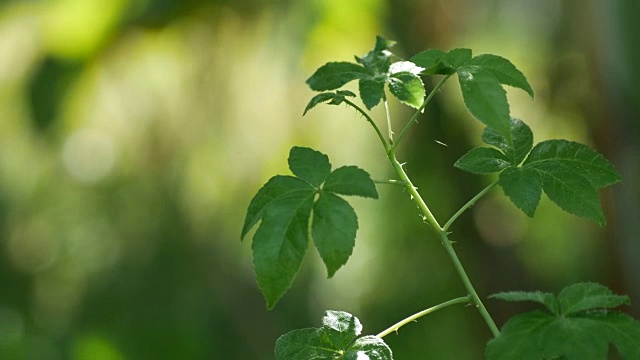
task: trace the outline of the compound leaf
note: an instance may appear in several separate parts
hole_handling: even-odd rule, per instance
[[[375,336],[359,336],[363,327],[357,317],[343,311],[327,311],[323,319],[323,324],[321,328],[311,328],[294,330],[280,337],[276,342],[275,354],[276,360],[393,360],[392,352],[383,340]]]
[[[485,143],[495,146],[503,151],[514,166],[519,165],[526,157],[533,147],[533,134],[530,128],[522,121],[515,118],[511,118],[510,130],[511,136],[511,141],[503,136],[497,131],[490,127],[486,127],[483,133],[482,138]]]
[[[420,77],[410,72],[400,72],[391,75],[389,79],[389,89],[392,94],[402,102],[414,108],[419,108],[422,104],[426,93],[424,85]]]
[[[267,308],[271,309],[290,287],[301,265],[308,242],[308,225],[314,198],[314,191],[307,191],[278,197],[265,209],[260,226],[254,236],[252,245],[254,266],[258,284],[267,303]]]
[[[499,336],[488,342],[485,355],[489,360],[512,359],[532,360],[561,358],[569,360],[594,359],[606,359],[611,343],[625,359],[640,359],[640,322],[623,313],[600,310],[628,303],[628,297],[611,294],[610,290],[602,285],[591,283],[582,283],[566,287],[556,299],[554,295],[540,292],[530,293],[515,292],[498,294],[493,297],[509,301],[534,301],[542,303],[551,310],[550,304],[560,311],[552,313],[537,310],[512,317],[503,327]]]
[[[621,177],[610,162],[599,153],[587,146],[576,142],[564,140],[549,140],[537,144],[531,152],[525,164],[534,167],[538,167],[542,164],[550,162],[562,164],[573,171],[579,173],[589,181],[595,189],[599,189],[611,185],[620,181]]]
[[[510,141],[511,137],[510,128],[511,123],[509,113],[509,106],[507,100],[506,93],[496,78],[492,74],[485,70],[475,67],[464,66],[458,70],[458,77],[462,92],[464,103],[473,116],[486,125],[494,129],[501,135]]]
[[[250,202],[241,234],[241,239],[245,237],[251,228],[261,220],[260,226],[254,235],[252,247],[254,266],[258,284],[267,303],[267,308],[271,309],[290,287],[300,268],[309,240],[312,235],[331,278],[337,269],[346,263],[353,249],[358,226],[355,212],[347,202],[336,194],[355,195],[374,198],[378,197],[375,185],[367,172],[354,166],[341,167],[332,172],[328,157],[322,153],[306,147],[292,147],[288,160],[290,169],[296,176],[274,176],[262,187]],[[336,93],[336,97],[352,96],[346,92]],[[312,214],[313,212],[313,225],[309,227]]]
[[[331,165],[327,156],[322,153],[309,148],[293,146],[290,151],[290,154],[288,159],[289,167],[293,174],[315,187],[319,187],[331,171]]]
[[[384,91],[385,77],[366,77],[359,80],[359,90],[360,96],[364,104],[369,110],[376,106],[380,101],[384,95]]]
[[[486,174],[498,172],[510,166],[510,163],[504,154],[497,150],[492,148],[477,147],[471,150],[460,158],[454,165],[456,167],[469,172],[477,174]]]
[[[534,97],[534,92],[523,73],[519,70],[508,60],[500,56],[489,54],[483,54],[475,57],[469,61],[469,65],[475,65],[491,72],[498,80],[502,84],[522,89],[528,93],[531,97]]]
[[[319,91],[333,90],[339,88],[349,82],[358,79],[372,75],[368,72],[370,71],[357,64],[346,62],[329,62],[316,70],[316,71],[306,82],[312,90]]]
[[[327,268],[329,278],[331,278],[340,267],[345,264],[350,256],[355,245],[355,239],[358,226],[357,217],[352,207],[343,199],[329,192],[322,192],[318,199],[314,205],[312,229],[312,234],[315,245]]]
[[[367,172],[355,166],[344,166],[335,170],[327,176],[322,190],[344,195],[353,195],[377,199],[378,195],[375,184]]]
[[[609,308],[614,308],[624,304],[630,304],[630,300],[628,296],[619,295],[613,294],[610,289],[602,285],[595,283],[578,283],[570,286],[562,290],[558,296],[561,314],[568,315],[587,310]]]
[[[543,183],[541,177],[537,171],[524,167],[519,168],[511,167],[500,173],[499,178],[499,185],[502,187],[505,194],[512,202],[526,214],[532,218],[538,205],[541,197]]]
[[[349,344],[358,336],[362,333],[362,326],[358,318],[351,314],[341,311],[327,310],[322,320],[323,325],[323,329],[332,344],[339,349],[346,349]]]

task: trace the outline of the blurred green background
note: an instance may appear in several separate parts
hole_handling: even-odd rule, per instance
[[[271,175],[288,173],[286,158],[291,145],[311,146],[328,154],[334,165],[357,164],[378,179],[389,178],[391,169],[369,125],[351,109],[321,106],[302,119],[302,110],[313,94],[303,82],[317,67],[330,60],[348,61],[372,48],[376,34],[399,41],[394,51],[404,58],[427,48],[469,47],[478,53],[494,53],[510,59],[527,75],[537,95],[534,102],[522,91],[508,90],[512,113],[532,126],[537,141],[562,137],[592,145],[615,163],[625,181],[601,193],[609,225],[604,229],[563,212],[545,198],[532,221],[510,204],[497,188],[460,219],[453,229],[458,251],[482,297],[504,290],[557,290],[576,281],[598,281],[631,296],[635,305],[624,310],[640,317],[640,123],[638,21],[638,1],[508,0],[270,0],[35,0],[0,2],[0,359],[77,360],[166,359],[272,359],[276,337],[295,328],[318,326],[325,309],[351,311],[363,321],[365,333],[376,333],[415,312],[465,293],[440,245],[419,219],[406,194],[396,187],[380,188],[381,201],[353,199],[361,223],[355,251],[348,264],[329,281],[315,251],[310,251],[293,287],[272,312],[266,310],[252,270],[249,238],[241,244],[239,234],[250,198]],[[445,219],[492,180],[488,177],[472,176],[451,167],[456,159],[480,141],[481,126],[464,110],[456,81],[449,81],[398,154],[438,219]],[[490,333],[475,310],[460,306],[437,312],[385,338],[398,359],[479,359]],[[525,307],[488,300],[487,306],[499,324]],[[396,103],[390,104],[399,128],[410,111]],[[382,121],[380,105],[373,113]]]

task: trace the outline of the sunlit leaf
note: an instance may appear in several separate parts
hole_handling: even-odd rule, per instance
[[[410,72],[400,72],[392,75],[389,79],[389,89],[392,94],[403,103],[415,108],[419,108],[422,104],[426,95],[425,87],[420,77]]]
[[[359,320],[354,316],[348,313],[340,311],[327,311],[323,319],[323,324],[321,328],[313,328],[294,330],[280,337],[276,342],[275,356],[277,360],[393,360],[392,353],[387,344],[380,338],[371,335],[359,337],[362,327]]]

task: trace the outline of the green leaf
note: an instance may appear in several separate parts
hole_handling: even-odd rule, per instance
[[[314,96],[309,102],[305,108],[304,112],[303,113],[303,117],[310,110],[317,105],[321,103],[329,101],[335,98],[336,94],[332,93],[328,92],[330,93],[321,93]]]
[[[346,349],[351,342],[362,333],[362,326],[358,318],[351,314],[341,311],[327,310],[322,320],[323,330],[334,347],[341,349]]]
[[[512,140],[510,141],[492,128],[486,127],[483,133],[482,138],[485,143],[495,146],[503,151],[506,156],[510,159],[512,165],[517,166],[524,160],[533,147],[533,134],[530,128],[522,121],[515,118],[511,118],[510,131]]]
[[[414,108],[419,108],[422,104],[426,95],[425,87],[420,77],[410,72],[400,72],[391,75],[389,79],[389,89],[392,94],[402,102]]]
[[[276,360],[332,360],[337,359],[340,355],[339,350],[334,348],[325,335],[322,329],[314,328],[307,328],[295,330],[283,335],[276,340],[275,355]]]
[[[305,194],[314,190],[309,184],[294,177],[288,176],[274,176],[261,188],[251,201],[247,211],[244,224],[241,235],[241,239],[245,237],[248,232],[260,219],[264,214],[265,208],[275,200],[279,198],[299,194]]]
[[[465,48],[459,48],[457,49],[453,49],[448,52],[445,57],[447,63],[452,68],[456,70],[465,64],[472,59],[472,50]]]
[[[350,81],[366,77],[371,75],[370,71],[359,65],[347,62],[329,62],[316,70],[316,71],[306,82],[312,90],[319,91],[333,90],[341,87]]]
[[[629,305],[630,301],[628,296],[618,295],[614,295],[610,289],[602,285],[595,283],[579,283],[566,288],[558,295],[558,299],[560,306],[561,314],[568,315],[587,310],[609,308],[614,308],[624,304]]]
[[[372,77],[367,77],[359,80],[359,90],[360,96],[364,104],[369,110],[376,106],[380,101],[383,97],[384,91],[385,78],[381,77],[376,78]]]
[[[439,74],[446,75],[453,74],[455,71],[448,63],[446,60],[446,53],[440,50],[436,49],[430,49],[419,53],[413,56],[410,61],[421,67],[425,69],[423,73],[430,75]]]
[[[611,185],[620,181],[621,177],[610,162],[599,153],[587,146],[579,143],[565,140],[549,140],[537,144],[530,154],[525,164],[531,166],[538,168],[543,164],[551,162],[561,164],[575,172],[579,173],[583,176],[597,189]]]
[[[386,40],[380,36],[377,36],[375,47],[362,58],[356,57],[356,60],[375,75],[379,75],[386,74],[391,64],[391,53],[388,49],[393,46],[396,42]]]
[[[500,56],[489,54],[483,54],[475,57],[469,61],[469,65],[473,65],[481,67],[483,69],[490,71],[498,80],[502,84],[522,89],[528,93],[531,97],[534,97],[534,92],[523,73],[519,70],[508,60]]]
[[[358,226],[356,214],[348,203],[336,194],[355,195],[374,198],[378,197],[375,185],[368,173],[354,166],[341,167],[332,172],[328,157],[324,154],[309,148],[292,147],[288,160],[290,169],[297,176],[273,176],[256,194],[249,205],[240,238],[245,237],[249,230],[261,220],[260,225],[254,235],[252,245],[254,266],[258,284],[267,303],[267,307],[271,309],[290,287],[301,265],[309,240],[312,235],[331,277],[339,267],[345,264],[353,249]],[[353,93],[336,93],[336,98],[348,96]],[[309,225],[313,212],[313,225]]]
[[[502,292],[495,294],[489,296],[489,298],[512,302],[530,301],[539,303],[543,305],[552,313],[559,316],[559,307],[558,300],[554,294],[550,293],[546,293],[538,291],[533,292],[513,291],[511,292]]]
[[[469,61],[472,57],[472,51],[469,49],[454,49],[446,53],[440,50],[434,49],[430,49],[417,54],[410,59],[410,61],[419,66],[425,68],[424,73],[430,75],[436,74],[449,75],[455,73],[457,69]]]
[[[534,311],[512,317],[503,327],[499,336],[488,343],[486,350],[487,360],[514,359],[528,360],[551,359],[561,357],[568,360],[601,359],[607,359],[609,344],[613,344],[625,359],[640,359],[640,323],[629,316],[618,312],[602,313],[595,313],[577,317],[560,317],[540,311]]]
[[[335,170],[327,176],[322,190],[344,195],[353,195],[377,199],[378,195],[375,184],[367,172],[355,166],[344,166]]]
[[[389,69],[389,74],[393,74],[407,72],[411,73],[415,75],[420,75],[420,73],[426,69],[420,67],[413,63],[409,61],[400,61],[392,64]]]
[[[345,360],[393,360],[391,349],[388,346],[382,339],[375,336],[365,336],[358,338],[345,354]]]
[[[355,95],[353,92],[346,90],[338,90],[337,92],[336,90],[336,95],[344,97],[356,97],[356,93]]]
[[[312,229],[312,234],[315,245],[327,268],[329,278],[331,278],[340,267],[345,264],[350,256],[355,245],[355,239],[358,226],[357,217],[354,210],[346,201],[334,194],[327,192],[322,192],[314,207]]]
[[[502,293],[492,297],[510,301],[535,301],[543,304],[555,313],[544,312],[538,310],[514,316],[502,327],[500,335],[489,342],[486,349],[487,360],[513,359],[532,360],[561,358],[569,360],[596,359],[606,359],[609,351],[609,344],[613,345],[625,359],[640,359],[640,323],[626,314],[595,309],[611,308],[628,302],[628,297],[611,294],[610,290],[602,285],[591,283],[583,283],[570,286],[564,289],[557,298],[552,294],[536,292],[532,293]]]
[[[542,178],[543,189],[547,196],[562,209],[572,214],[588,219],[593,220],[601,226],[604,226],[606,222],[600,203],[598,195],[592,185],[580,172],[573,168],[562,163],[561,162],[538,162],[525,164],[526,168],[538,171]]]
[[[279,197],[268,205],[264,213],[261,224],[255,234],[252,245],[254,266],[258,283],[267,303],[267,308],[271,309],[290,287],[301,265],[308,242],[308,225],[314,197],[314,191],[299,192]]]
[[[511,165],[503,153],[495,149],[489,148],[478,147],[473,149],[461,157],[454,165],[456,167],[469,172],[477,174],[486,174],[498,172],[510,166]]]
[[[505,194],[510,200],[528,216],[533,217],[540,200],[542,191],[542,178],[536,170],[530,169],[525,167],[521,168],[510,167],[499,174],[499,185],[502,187]]]
[[[349,313],[338,311],[327,311],[323,319],[323,324],[321,328],[313,328],[294,330],[280,337],[276,342],[275,354],[276,360],[372,360],[393,360],[391,351],[381,338],[369,335],[358,338],[362,330],[362,326],[357,318]]]
[[[506,93],[495,77],[490,73],[484,70],[466,66],[458,69],[458,77],[462,92],[464,103],[473,116],[486,125],[496,130],[497,132],[508,140],[511,138],[511,122],[509,114],[509,106],[507,100]]]
[[[331,165],[327,156],[322,153],[309,148],[293,146],[290,151],[290,154],[288,159],[289,167],[293,174],[315,187],[319,187],[331,171]]]

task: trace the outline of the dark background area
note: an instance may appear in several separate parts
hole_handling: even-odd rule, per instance
[[[523,91],[507,90],[512,113],[533,128],[536,142],[560,137],[589,144],[609,158],[623,175],[624,182],[600,192],[608,223],[604,228],[563,212],[545,198],[531,220],[495,189],[463,216],[452,229],[456,247],[481,297],[507,290],[557,291],[576,281],[597,281],[631,297],[633,306],[622,309],[640,318],[640,181],[639,72],[638,1],[545,1],[396,0],[222,1],[134,0],[0,1],[0,359],[108,359],[272,359],[276,337],[295,328],[318,326],[325,309],[351,311],[363,321],[365,333],[376,333],[411,314],[465,293],[441,247],[421,221],[405,193],[395,187],[381,188],[381,200],[353,199],[361,223],[355,250],[350,262],[330,280],[312,248],[292,288],[272,311],[267,311],[253,274],[249,238],[240,243],[239,234],[249,200],[271,175],[288,173],[286,158],[291,145],[310,146],[328,154],[334,166],[358,164],[379,180],[391,176],[391,169],[369,125],[349,108],[321,106],[302,119],[302,109],[313,95],[303,81],[327,61],[348,61],[372,48],[376,34],[398,41],[395,52],[405,58],[427,48],[471,47],[475,54],[492,53],[508,58],[526,74],[537,95],[533,102]],[[492,180],[455,169],[451,164],[480,141],[482,126],[465,111],[456,81],[449,81],[414,128],[398,155],[438,219],[446,219]],[[490,334],[476,310],[458,305],[433,314],[385,338],[398,359],[479,359]],[[499,325],[529,306],[485,301]],[[396,129],[403,126],[411,111],[391,102]],[[372,113],[384,126],[381,106]],[[426,79],[428,91],[438,80]]]

